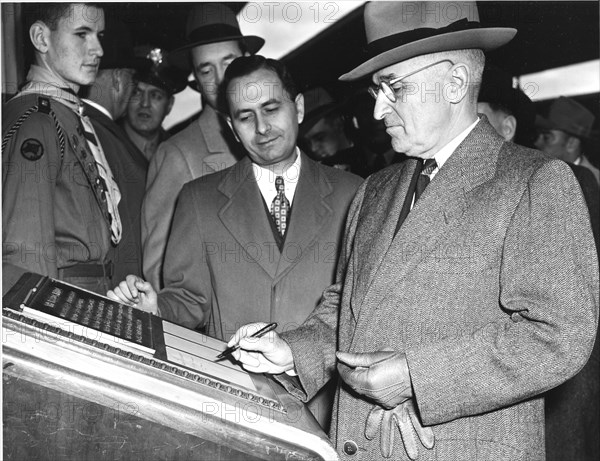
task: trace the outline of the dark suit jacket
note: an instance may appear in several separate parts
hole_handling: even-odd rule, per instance
[[[123,229],[121,242],[109,251],[108,259],[113,260],[115,273],[113,279],[118,282],[124,280],[128,274],[142,275],[141,222],[141,208],[145,190],[145,185],[148,163],[144,156],[128,137],[121,127],[106,115],[89,104],[84,103],[85,112],[89,117],[93,125],[122,196],[118,207]]]
[[[394,231],[416,162],[414,158],[369,177],[357,193],[350,210],[339,266],[338,283],[324,292],[324,300],[300,329],[283,334],[293,351],[303,389],[285,383],[289,390],[306,400],[336,371],[334,351],[370,352],[389,348],[406,353],[416,404],[423,424],[432,427],[437,442],[431,451],[420,447],[419,460],[544,460],[544,424],[542,392],[561,383],[581,369],[591,353],[598,319],[598,268],[586,206],[577,183],[566,164],[503,140],[483,118],[437,173],[395,236]],[[364,460],[381,459],[379,436],[370,441],[364,436],[366,418],[373,404],[339,386],[330,436],[340,452],[346,440],[355,440]],[[407,459],[399,435],[394,440],[394,460]]]

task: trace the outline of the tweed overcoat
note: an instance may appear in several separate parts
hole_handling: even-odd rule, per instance
[[[414,158],[372,176],[360,188],[350,209],[339,266],[338,283],[326,289],[322,303],[299,329],[283,334],[293,351],[301,386],[282,380],[290,392],[307,399],[335,372],[335,351],[370,352],[389,347],[406,354],[416,403],[423,424],[431,427],[437,440],[433,449],[420,448],[419,460],[544,460],[544,414],[541,393],[565,381],[585,364],[593,345],[598,320],[598,265],[586,206],[575,178],[565,163],[502,140],[484,117],[439,170],[395,236],[394,231],[416,162]],[[365,420],[373,405],[339,383],[330,435],[342,459],[381,460],[379,435],[370,441],[365,436]],[[396,429],[393,459],[408,459]],[[353,457],[345,453],[345,442],[355,442],[359,449]]]
[[[162,273],[164,255],[178,195],[184,184],[197,178],[230,167],[241,157],[232,134],[227,133],[229,129],[211,106],[206,106],[197,120],[185,129],[160,144],[157,151],[151,160],[148,170],[145,195],[142,210],[142,222],[143,274],[157,291],[163,286]]]

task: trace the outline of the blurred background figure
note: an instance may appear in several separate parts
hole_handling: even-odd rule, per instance
[[[345,117],[342,111],[343,104],[335,101],[329,93],[323,87],[317,87],[304,92],[305,110],[305,118],[300,127],[300,142],[311,158],[323,164],[348,171],[355,172],[359,170],[359,163],[361,159],[360,153],[348,133],[348,128]]]
[[[535,119],[539,134],[535,143],[536,147],[551,156],[576,165],[580,165],[590,170],[599,184],[600,182],[600,171],[589,160],[584,153],[584,143],[590,138],[592,126],[595,119],[594,115],[585,107],[573,99],[565,97],[560,97],[551,105],[547,118],[539,116]]]
[[[135,55],[150,61],[150,67],[145,71],[137,74],[137,84],[129,101],[125,115],[121,121],[122,126],[130,139],[144,155],[148,162],[157,150],[159,144],[168,138],[167,132],[163,129],[162,124],[165,118],[170,112],[175,101],[174,95],[184,89],[187,84],[187,77],[185,72],[173,66],[167,64],[162,48],[152,48],[148,46],[142,46],[135,49]]]
[[[406,158],[402,153],[398,153],[393,150],[391,143],[391,137],[386,131],[384,121],[375,119],[373,115],[374,106],[375,102],[369,94],[365,91],[353,98],[354,102],[350,110],[352,117],[352,121],[353,125],[356,130],[356,136],[355,141],[358,146],[361,155],[360,164],[360,169],[354,173],[366,177],[386,167],[399,162]]]
[[[498,133],[507,141],[511,141],[524,146],[533,148],[535,133],[535,121],[536,113],[534,105],[530,98],[521,90],[513,87],[512,75],[493,65],[486,65],[482,78],[482,84],[478,100],[478,112],[485,115]]]

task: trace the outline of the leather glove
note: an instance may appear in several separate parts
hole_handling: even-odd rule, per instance
[[[391,409],[412,397],[412,389],[407,361],[405,354],[385,350],[371,353],[351,353],[337,352],[338,363],[337,368],[342,380],[356,392],[367,397],[386,409]]]
[[[378,406],[373,407],[368,416],[365,431],[365,435],[370,441],[376,437],[378,430],[380,431],[380,450],[384,458],[389,458],[393,455],[395,427],[399,429],[406,453],[411,460],[417,460],[419,452],[419,443],[427,449],[432,449],[435,443],[435,439],[433,431],[430,427],[422,427],[412,401],[413,400],[409,400],[390,410],[386,410]]]

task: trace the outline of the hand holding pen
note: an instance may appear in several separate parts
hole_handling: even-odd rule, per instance
[[[248,337],[250,338],[260,338],[269,332],[277,328],[277,323],[270,323],[265,326],[257,331],[253,334]],[[230,346],[217,356],[217,359],[222,359],[236,351],[241,348],[239,344],[234,344],[236,345]]]
[[[281,338],[277,332],[273,331],[276,326],[271,326],[274,324],[258,323],[254,323],[243,326],[233,335],[228,344],[229,348],[235,348],[231,355],[236,360],[240,362],[247,371],[258,373],[262,373],[279,374],[294,369],[294,362],[291,349],[287,342]],[[254,334],[248,333],[255,330]]]

